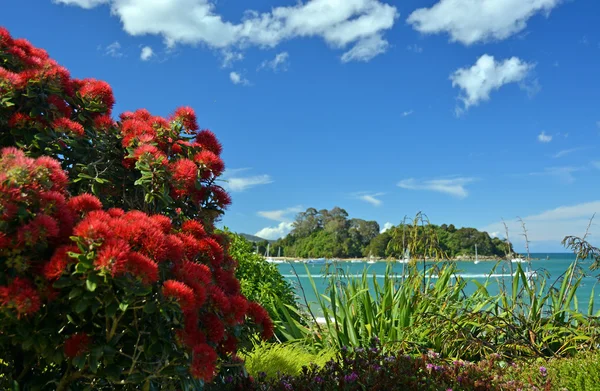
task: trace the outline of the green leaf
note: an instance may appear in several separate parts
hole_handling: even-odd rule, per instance
[[[125,312],[127,309],[129,305],[129,303],[125,302],[123,302],[119,304],[119,309],[123,312]]]
[[[95,291],[97,287],[97,283],[93,281],[91,281],[91,278],[88,278],[86,281],[86,289],[87,287],[88,291],[93,292]]]
[[[157,305],[155,301],[148,301],[144,306],[143,311],[145,312],[143,313],[151,314],[155,312],[157,308]]]
[[[69,297],[68,295],[69,300],[71,300],[79,296],[83,293],[83,289],[82,289],[78,287],[74,287],[69,293]]]
[[[80,314],[81,313],[85,311],[89,306],[89,302],[86,300],[81,300],[76,304],[75,308],[75,312]]]
[[[70,278],[66,277],[60,277],[53,285],[53,287],[58,289],[67,287],[72,285],[74,283],[73,282]]]

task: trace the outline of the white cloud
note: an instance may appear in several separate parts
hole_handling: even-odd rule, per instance
[[[551,157],[555,158],[560,158],[568,155],[572,153],[587,149],[587,147],[576,147],[578,148],[574,148],[562,150],[558,152]]]
[[[414,110],[410,109],[412,110],[405,111],[401,113],[401,115],[402,117],[406,117],[413,114],[414,112]]]
[[[419,54],[423,52],[423,48],[417,45],[417,44],[407,45],[407,50],[417,53],[419,53]]]
[[[282,222],[276,227],[266,227],[255,233],[254,235],[265,239],[271,240],[275,240],[283,237],[287,235],[293,228],[292,223]]]
[[[378,55],[384,53],[390,44],[379,35],[372,35],[358,41],[358,43],[348,51],[344,53],[341,57],[342,62],[359,61],[367,62]]]
[[[243,53],[230,50],[227,49],[222,51],[223,58],[222,65],[223,68],[228,68],[232,66],[234,62],[243,60],[244,56]]]
[[[282,52],[277,54],[273,60],[269,61],[265,60],[259,67],[258,69],[270,68],[272,70],[276,72],[280,70],[286,72],[289,65],[289,54],[286,52]]]
[[[454,196],[458,198],[464,198],[468,196],[468,192],[466,186],[476,180],[475,178],[465,177],[457,177],[457,178],[422,180],[421,181],[411,178],[400,181],[397,185],[403,189],[414,190],[425,190],[439,192]]]
[[[140,58],[142,61],[146,61],[155,55],[154,54],[153,49],[149,46],[145,46],[141,49]]]
[[[279,222],[293,222],[293,216],[297,213],[304,211],[301,206],[296,206],[285,209],[269,211],[261,211],[257,212],[258,215],[265,218]]]
[[[95,7],[101,4],[105,4],[110,2],[110,0],[52,0],[56,3],[68,5],[76,5],[86,9],[90,9]]]
[[[121,45],[117,40],[109,45],[105,48],[105,54],[110,56],[113,57],[118,58],[123,56],[123,54],[121,51]]]
[[[466,45],[482,42],[505,39],[525,29],[528,19],[538,13],[547,14],[563,0],[441,0],[430,8],[420,8],[411,13],[407,20],[416,31],[426,34],[448,33],[452,42],[460,42]]]
[[[551,135],[547,135],[543,130],[537,137],[538,141],[544,143],[549,143],[551,140],[552,142],[553,136]]]
[[[357,193],[356,197],[361,200],[371,204],[374,206],[380,206],[382,203],[381,199],[376,198],[386,194],[384,193]]]
[[[229,76],[230,76],[230,80],[231,80],[233,84],[240,85],[249,85],[249,81],[243,77],[240,73],[232,71]]]
[[[380,233],[384,233],[385,232],[393,227],[393,224],[390,222],[386,222],[383,226],[380,231]]]
[[[535,176],[552,176],[560,180],[561,182],[569,184],[575,182],[575,177],[573,173],[584,170],[584,167],[579,167],[566,166],[562,167],[549,167],[545,168],[543,172],[533,172],[528,175]]]
[[[484,53],[477,61],[474,65],[469,68],[461,68],[454,72],[450,77],[453,87],[458,86],[463,92],[459,97],[465,108],[457,107],[457,115],[470,107],[478,105],[480,102],[489,100],[490,93],[506,84],[523,81],[535,65],[530,63],[527,63],[516,57],[509,58],[503,61],[496,61],[493,56]]]
[[[262,175],[247,177],[233,177],[228,179],[228,190],[235,192],[238,191],[243,191],[249,188],[254,187],[258,185],[262,185],[272,183],[273,181],[270,176],[265,174],[266,175]]]
[[[337,49],[351,48],[342,57],[342,61],[359,60],[366,60],[385,51],[388,44],[382,37],[384,32],[392,28],[398,15],[396,8],[379,0],[310,0],[287,6],[274,7],[268,12],[261,13],[251,10],[246,11],[241,21],[227,21],[218,13],[216,0],[182,0],[158,1],[136,0],[54,0],[56,2],[90,8],[103,3],[110,4],[112,14],[120,19],[124,30],[131,35],[138,36],[151,34],[163,36],[169,46],[180,44],[204,44],[212,48],[222,49],[255,46],[262,48],[272,48],[287,40],[304,37],[320,37],[330,46]]]
[[[565,236],[572,235],[583,236],[590,219],[594,213],[600,212],[600,200],[568,206],[562,206],[533,215],[528,216],[523,218],[527,228],[529,240],[533,242],[553,242],[557,245]],[[520,222],[516,219],[506,221],[509,231],[509,236],[512,242],[523,243],[522,230]],[[505,231],[501,222],[496,222],[483,228],[484,231],[497,233],[501,232],[503,236]],[[597,232],[594,223],[591,230],[592,235]]]
[[[260,185],[269,184],[273,182],[272,178],[268,175],[264,174],[265,175],[244,176],[243,173],[249,171],[251,168],[239,168],[237,169],[227,169],[224,173],[222,177],[225,182],[223,187],[230,191],[235,192],[243,191],[249,188]]]

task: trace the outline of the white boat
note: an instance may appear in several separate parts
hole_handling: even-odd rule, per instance
[[[406,249],[404,253],[403,259],[400,259],[396,261],[399,263],[407,264],[410,263],[410,253],[409,249]]]
[[[307,264],[324,264],[326,263],[326,259],[324,258],[320,258],[316,259],[311,259],[306,261]]]
[[[351,263],[362,263],[363,261],[359,259],[354,259],[349,262]]]
[[[525,259],[521,258],[516,258],[511,260],[512,263],[523,263],[528,262]]]
[[[477,245],[476,243],[475,245],[475,259],[474,264],[478,264],[480,261],[478,260]]]

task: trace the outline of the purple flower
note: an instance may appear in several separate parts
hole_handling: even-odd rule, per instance
[[[391,363],[392,362],[396,360],[396,357],[392,355],[390,356],[388,356],[384,357],[384,361]]]
[[[293,387],[289,382],[285,381],[284,380],[283,385],[285,390],[291,390],[289,391],[293,390]]]
[[[547,375],[547,370],[544,366],[540,366],[539,370],[541,375],[544,377],[548,376]]]
[[[353,371],[350,375],[346,375],[344,378],[345,382],[349,382],[348,383],[356,381],[358,379],[358,375],[354,372]]]
[[[316,376],[314,380],[315,380],[315,382],[320,384],[321,382],[322,384],[323,380],[320,376]]]
[[[426,367],[429,371],[430,370],[434,368],[434,365],[430,363],[428,363],[427,365],[426,363]]]
[[[431,350],[429,350],[427,354],[430,358],[436,359],[440,357],[440,354],[435,352]]]
[[[233,376],[229,375],[225,377],[225,382],[228,383],[232,383],[233,381]]]
[[[375,365],[374,363],[373,368],[375,371],[379,371],[381,368],[382,367],[376,364]]]

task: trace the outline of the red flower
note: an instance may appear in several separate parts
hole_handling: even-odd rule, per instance
[[[176,161],[170,164],[170,170],[172,174],[172,177],[176,184],[180,184],[186,188],[193,188],[197,180],[198,176],[198,168],[196,164],[192,161],[188,159],[184,158]]]
[[[8,126],[11,128],[23,128],[28,126],[32,126],[35,120],[28,115],[20,112],[17,112],[11,116],[8,122]]]
[[[262,334],[261,334],[264,340],[268,340],[272,338],[274,334],[274,326],[273,322],[270,317],[266,317],[263,321],[262,323],[262,327],[263,329]]]
[[[207,169],[211,171],[214,176],[220,176],[223,172],[225,168],[224,164],[221,158],[212,152],[208,150],[204,150],[194,156],[194,160],[196,163],[204,165]]]
[[[56,131],[63,132],[70,132],[80,136],[84,135],[84,129],[82,125],[78,123],[67,118],[62,117],[57,119],[52,122],[52,126]]]
[[[143,144],[135,149],[133,153],[133,158],[137,160],[146,155],[151,155],[154,160],[159,161],[163,164],[167,164],[168,162],[166,156],[160,151],[159,151],[157,147],[149,144]]]
[[[180,261],[184,257],[185,253],[185,248],[183,243],[176,235],[168,234],[165,239],[165,245],[168,256],[168,260],[169,259],[175,262]]]
[[[248,309],[248,301],[244,296],[240,295],[235,295],[229,298],[231,310],[230,314],[234,323],[235,324],[239,324],[243,322],[245,316]]]
[[[121,131],[123,138],[122,143],[123,147],[128,147],[132,145],[134,140],[142,136],[148,136],[145,138],[146,142],[152,140],[156,136],[156,132],[151,125],[144,121],[138,120],[140,119],[131,118],[123,121],[121,125]]]
[[[202,224],[196,220],[186,220],[182,225],[182,232],[188,233],[192,235],[197,239],[200,239],[206,236],[206,233]]]
[[[179,281],[172,280],[168,280],[163,283],[163,293],[165,297],[171,297],[175,299],[178,303],[182,310],[182,311],[187,312],[195,310],[197,307],[194,293],[190,287],[183,283]]]
[[[68,206],[76,212],[81,213],[90,212],[90,211],[102,209],[102,204],[98,198],[90,194],[85,193],[80,195],[73,197],[68,201]]]
[[[74,261],[74,258],[69,257],[68,252],[77,252],[77,247],[72,245],[67,246],[62,246],[56,249],[56,250],[50,259],[50,261],[45,264],[43,270],[43,274],[45,278],[51,281],[58,279],[62,274],[65,270],[68,264]]]
[[[120,217],[124,215],[125,213],[125,211],[123,209],[119,208],[111,208],[106,212],[112,217]]]
[[[193,348],[193,357],[190,372],[193,377],[200,379],[206,382],[210,382],[214,379],[216,367],[217,355],[213,348],[206,344],[199,344]]]
[[[225,208],[231,204],[231,198],[227,192],[222,188],[218,186],[211,186],[210,189],[212,192],[213,199],[219,207],[224,208]]]
[[[226,334],[226,339],[222,344],[222,348],[225,353],[235,353],[237,350],[238,341],[236,337],[230,334]]]
[[[150,284],[158,281],[158,265],[153,261],[147,257],[137,252],[130,252],[125,260],[122,260],[114,263],[112,272],[114,277],[128,273],[141,279],[144,284]]]
[[[19,228],[17,235],[18,237],[18,242],[27,245],[32,246],[41,242],[42,243],[46,242],[49,238],[56,238],[59,234],[59,227],[57,221],[48,215],[43,214],[39,214],[29,223]]]
[[[94,125],[96,129],[104,131],[108,131],[111,127],[115,126],[115,122],[113,120],[110,116],[111,115],[98,115],[94,120]]]
[[[16,310],[18,319],[19,318],[24,315],[30,315],[38,311],[41,306],[41,300],[39,294],[30,281],[23,278],[17,277],[7,286],[0,287],[0,306]]]
[[[82,85],[79,90],[79,94],[83,99],[91,101],[95,101],[102,104],[106,107],[107,111],[111,110],[115,102],[112,90],[109,84],[103,81],[99,81],[94,79],[82,79]]]
[[[126,262],[128,254],[131,250],[129,245],[126,241],[119,239],[115,239],[103,244],[101,248],[98,253],[94,262],[96,268],[101,269],[111,269],[112,265],[116,263],[122,262]]]
[[[188,132],[194,131],[198,130],[197,120],[196,115],[193,109],[189,107],[179,107],[173,115],[174,120],[181,122]]]
[[[102,220],[86,218],[74,227],[73,234],[77,236],[95,241],[105,239],[113,235],[113,232],[108,224]]]
[[[89,336],[85,333],[75,333],[68,338],[65,342],[63,347],[65,356],[72,359],[88,351],[91,340]]]
[[[222,145],[217,139],[214,133],[207,129],[199,132],[196,137],[196,142],[200,144],[203,149],[210,151],[217,155],[220,155],[222,151]]]
[[[40,156],[34,161],[37,166],[46,168],[48,171],[49,178],[52,183],[52,186],[50,190],[61,192],[65,192],[66,187],[68,183],[68,177],[66,173],[62,168],[59,162],[55,159],[48,156]]]
[[[219,318],[219,317],[214,314],[209,313],[203,317],[202,321],[204,325],[208,339],[212,342],[218,343],[224,339],[225,335],[225,328],[223,322]]]
[[[72,110],[70,106],[66,103],[64,99],[57,95],[50,95],[48,98],[48,102],[49,104],[54,106],[64,117],[70,117],[72,113]]]
[[[166,234],[170,233],[172,228],[171,219],[168,217],[164,215],[156,214],[158,215],[154,215],[150,216],[150,219],[158,225],[164,234]]]
[[[209,294],[212,303],[216,310],[220,310],[224,314],[228,313],[231,309],[231,305],[229,301],[226,296],[221,289],[213,285],[209,287]]]

